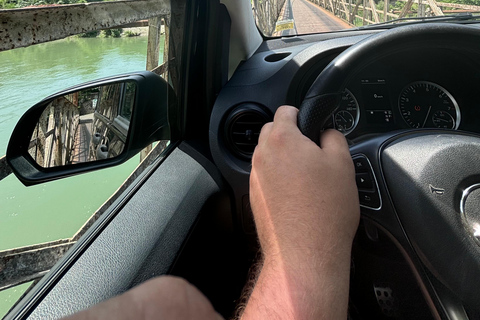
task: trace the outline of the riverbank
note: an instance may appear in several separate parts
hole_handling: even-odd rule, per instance
[[[135,34],[135,36],[147,36],[148,34],[148,27],[132,27],[130,28],[123,28],[122,36],[128,36],[129,32],[131,34]],[[162,27],[161,34],[164,34],[164,27],[162,24]]]
[[[122,28],[123,32],[121,34],[122,37],[129,37],[129,34],[135,34],[135,36],[140,36],[140,37],[144,36],[148,36],[148,31],[149,27],[147,26],[143,26],[145,27],[138,27]],[[160,32],[161,30],[161,35],[164,35],[165,33],[165,27],[162,23],[161,27]]]
[[[99,31],[93,31],[73,36],[71,37],[90,38],[102,37],[106,38],[111,37],[115,38],[126,37],[144,37],[148,36],[148,32],[149,28],[148,26],[134,26],[136,27],[120,28],[112,28]],[[165,35],[165,29],[164,25],[161,25],[161,35]]]

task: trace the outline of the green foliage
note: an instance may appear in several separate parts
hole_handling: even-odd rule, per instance
[[[380,10],[384,10],[384,1],[382,0],[380,2],[379,0],[376,4],[376,9]]]
[[[134,37],[142,35],[139,33],[128,30],[126,31],[122,34],[126,37]]]
[[[120,28],[116,29],[111,29],[112,31],[112,37],[120,37],[123,30]]]
[[[453,3],[458,4],[473,5],[480,6],[480,0],[436,0],[437,2],[446,3]],[[389,6],[389,12],[395,11],[398,12],[402,10],[406,4],[407,3],[403,1],[399,1],[391,0]],[[378,10],[383,10],[384,6],[384,1],[382,0],[376,0],[376,6]],[[411,10],[412,11],[416,12],[418,9],[418,4],[416,0],[412,5]],[[410,15],[406,15],[408,16],[412,16],[411,13]],[[448,9],[444,7],[443,7],[443,9]]]
[[[110,29],[105,29],[107,30],[102,30],[101,33],[102,36],[105,37],[110,37],[112,32],[111,31]]]
[[[25,7],[42,5],[63,4],[85,3],[89,1],[87,0],[0,0],[0,9],[8,9],[21,8]],[[103,1],[101,0],[94,0],[97,1]],[[103,0],[106,1],[110,1],[108,0]]]
[[[100,32],[98,31],[91,31],[89,32],[83,33],[78,35],[78,37],[83,38],[93,38],[98,36]]]
[[[70,4],[81,3],[85,3],[88,1],[84,0],[57,0],[56,3],[57,4]]]
[[[102,30],[102,32],[101,32],[103,37],[113,37],[117,38],[121,36],[122,30],[121,28],[116,28],[118,29],[110,29]]]
[[[390,3],[390,7],[389,10],[397,11],[401,11],[404,7],[406,3],[406,2],[397,1]]]
[[[15,8],[15,3],[13,3],[8,0],[0,0],[0,9],[11,9]]]
[[[443,0],[440,2],[453,3],[462,4],[473,5],[480,6],[480,0]]]

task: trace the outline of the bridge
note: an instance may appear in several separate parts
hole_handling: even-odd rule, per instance
[[[429,17],[468,12],[473,13],[480,13],[480,6],[455,3],[438,2],[434,0],[314,0],[253,0],[254,6],[253,10],[259,27],[266,36],[289,36],[299,34],[305,34],[334,31],[367,25],[386,22],[400,18]]]
[[[170,18],[172,14],[180,15],[184,10],[180,3],[163,0],[126,0],[120,1],[97,2],[66,5],[46,6],[7,10],[0,10],[0,52],[51,41],[86,32],[121,27],[148,26],[148,36],[146,69],[168,79],[174,87],[178,86],[178,69],[181,64],[181,57],[175,57],[175,52],[182,52],[181,43],[173,39],[179,39],[183,33],[183,23]],[[141,162],[122,185],[85,223],[72,237],[23,247],[0,251],[0,291],[33,281],[27,292],[34,286],[98,219],[104,213],[115,203],[144,170],[159,157],[163,157],[162,152],[168,141],[161,140],[154,148],[151,147],[141,151]],[[4,157],[0,155],[0,183],[13,172]],[[44,139],[49,141],[49,146],[53,146],[55,141],[61,141],[59,132],[49,128]],[[75,136],[76,128],[86,119],[81,119],[72,127],[68,136]],[[29,147],[38,148],[38,141],[34,138]],[[62,153],[73,148],[61,145]],[[165,33],[165,42],[161,44],[162,29]],[[52,155],[48,150],[41,148],[44,155]],[[163,59],[159,58],[163,50]]]

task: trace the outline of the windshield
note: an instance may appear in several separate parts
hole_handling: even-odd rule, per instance
[[[439,22],[463,22],[480,18],[480,0],[444,0],[440,2],[432,0],[307,0],[251,0],[253,13],[257,26],[265,37],[277,37],[335,31],[367,26],[375,27],[405,23],[432,21]]]

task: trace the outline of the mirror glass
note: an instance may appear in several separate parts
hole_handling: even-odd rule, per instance
[[[84,89],[65,95],[59,96],[48,104],[39,119],[31,136],[28,152],[38,165],[45,168],[56,167],[112,158],[121,154],[124,148],[129,129],[131,116],[135,101],[136,85],[132,80]]]

